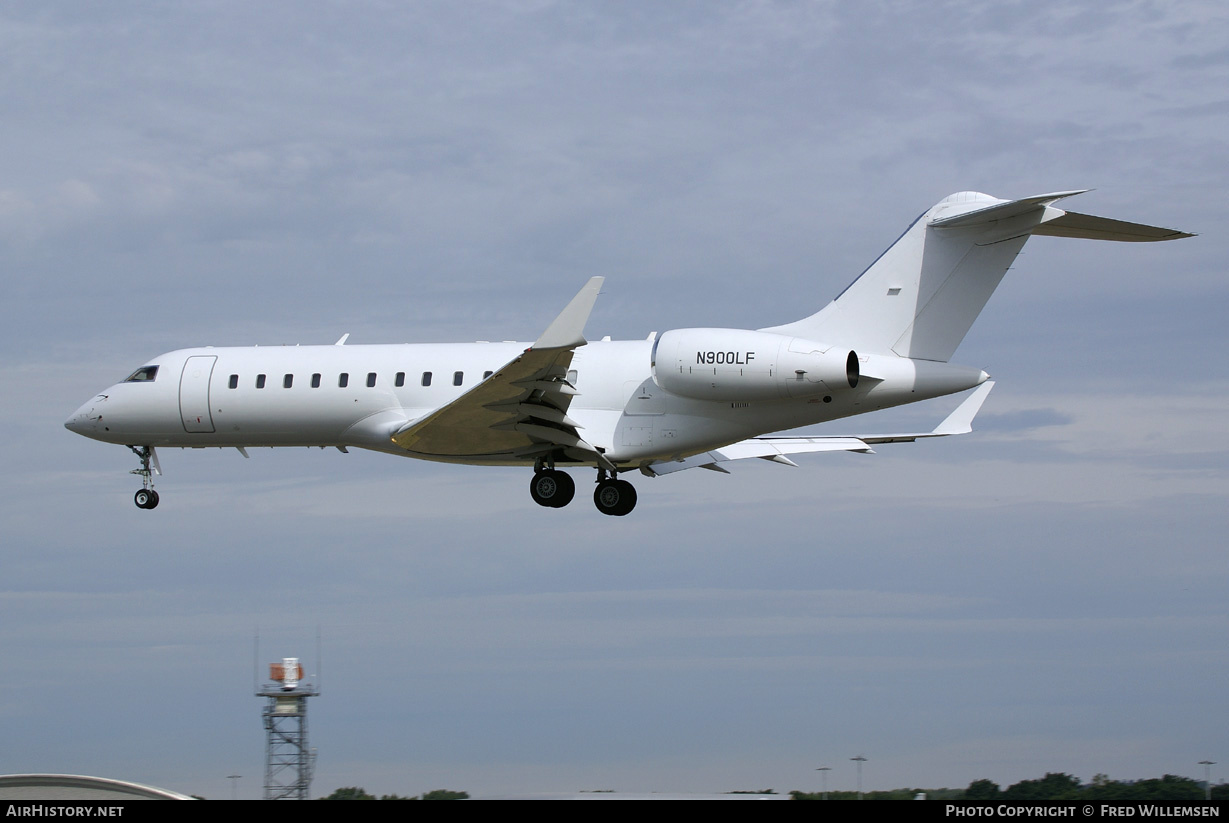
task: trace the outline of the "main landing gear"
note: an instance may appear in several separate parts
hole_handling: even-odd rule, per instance
[[[531,480],[530,491],[533,500],[541,506],[555,508],[561,508],[571,502],[575,493],[575,484],[571,477],[565,472],[553,469],[545,469],[536,472]]]
[[[544,507],[561,508],[571,502],[575,494],[575,483],[567,473],[554,468],[552,462],[538,460],[530,486],[530,492],[534,501]],[[604,469],[599,469],[597,483],[593,497],[595,505],[600,513],[613,516],[622,516],[630,513],[636,504],[637,498],[635,489],[631,483],[618,479]]]
[[[152,447],[146,446],[129,446],[130,450],[141,460],[141,468],[129,472],[141,476],[143,487],[134,494],[134,502],[138,508],[147,509],[154,509],[159,504],[159,494],[153,489],[151,461],[156,469],[157,462]]]
[[[637,499],[635,488],[629,482],[615,478],[607,478],[604,470],[599,470],[599,478],[594,493],[594,502],[598,510],[604,514],[614,516],[623,516],[631,512],[636,505]]]

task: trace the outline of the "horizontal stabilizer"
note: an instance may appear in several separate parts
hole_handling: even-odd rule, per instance
[[[1031,232],[1035,235],[1133,242],[1148,242],[1187,238],[1196,235],[1176,230],[1157,227],[1067,211],[1055,219],[1045,221]]]

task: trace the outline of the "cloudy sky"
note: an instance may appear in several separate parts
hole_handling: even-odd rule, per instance
[[[702,791],[815,789],[826,764],[832,788],[854,788],[853,755],[865,754],[867,788],[1009,783],[1055,771],[1129,779],[1172,773],[1202,777],[1199,759],[1229,761],[1223,717],[1229,654],[1227,281],[1229,202],[1229,11],[1216,2],[525,3],[6,3],[0,10],[0,363],[5,467],[0,505],[0,772],[68,772],[118,777],[213,797],[261,794],[264,733],[252,689],[254,633],[262,662],[298,654],[324,679],[311,719],[318,795],[347,784],[406,795],[444,786],[480,794],[589,789]],[[929,205],[957,190],[1015,197],[1071,188],[1096,189],[1068,203],[1074,210],[1199,232],[1198,239],[1143,245],[1037,238],[1030,243],[954,359],[986,369],[999,381],[970,437],[882,448],[877,455],[806,456],[797,469],[765,463],[637,481],[641,503],[629,518],[603,518],[583,499],[559,512],[531,504],[526,470],[441,466],[364,453],[163,451],[158,510],[135,509],[131,454],[69,433],[61,425],[79,404],[158,353],[187,346],[304,343],[533,339],[590,275],[607,276],[587,334],[631,338],[685,326],[761,327],[791,321],[824,305]],[[889,417],[850,420],[830,431],[859,434],[938,422],[955,398]]]

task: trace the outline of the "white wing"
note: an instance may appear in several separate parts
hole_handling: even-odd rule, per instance
[[[994,381],[988,381],[979,387],[931,432],[862,436],[808,437],[760,437],[742,441],[678,461],[658,461],[641,467],[641,472],[652,477],[698,467],[728,473],[719,463],[750,458],[760,458],[787,465],[797,465],[785,455],[832,451],[849,451],[874,454],[873,445],[912,442],[918,439],[964,434],[972,431],[972,422],[994,385]]]
[[[605,278],[592,277],[540,337],[536,343],[465,394],[425,416],[405,424],[390,437],[397,446],[417,454],[441,457],[491,456],[512,459],[529,459],[562,449],[574,457],[609,467],[609,463],[580,436],[577,423],[566,414],[576,390],[566,379],[574,349],[587,344],[582,332]]]

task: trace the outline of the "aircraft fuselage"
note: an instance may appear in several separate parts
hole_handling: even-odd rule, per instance
[[[115,384],[81,406],[65,425],[75,432],[107,443],[164,447],[355,447],[426,459],[475,464],[533,465],[534,459],[499,453],[434,454],[403,449],[390,441],[392,431],[458,398],[530,345],[526,343],[474,343],[193,348],[169,352],[146,363],[144,378]],[[885,377],[864,379],[861,387],[798,399],[743,399],[736,385],[727,400],[703,400],[675,395],[656,385],[651,362],[652,341],[594,341],[576,350],[569,373],[577,393],[568,412],[590,443],[619,465],[687,456],[766,432],[795,428],[965,390],[987,379],[979,369],[870,355],[861,371]]]

